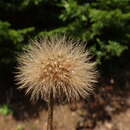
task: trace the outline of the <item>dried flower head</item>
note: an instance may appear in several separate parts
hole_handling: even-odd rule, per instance
[[[36,100],[40,98],[43,98],[48,101],[50,93],[53,93],[53,99],[57,99],[61,100],[65,99],[69,102],[73,100],[77,100],[81,97],[86,97],[93,87],[92,86],[94,82],[95,84],[96,78],[95,63],[90,62],[90,57],[83,44],[76,43],[72,40],[68,39],[68,40],[64,37],[55,37],[51,38],[46,38],[42,40],[38,41],[33,41],[29,49],[25,50],[25,51],[18,59],[19,64],[18,69],[17,79],[20,86],[19,88],[26,88],[26,93],[31,93],[31,99],[35,99]]]

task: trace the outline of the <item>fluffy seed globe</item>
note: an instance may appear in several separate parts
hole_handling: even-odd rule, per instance
[[[97,73],[95,68],[95,64],[94,62],[90,62],[91,57],[90,57],[88,52],[85,48],[84,44],[76,42],[75,43],[72,39],[68,39],[65,37],[54,37],[50,38],[45,38],[38,41],[32,41],[29,48],[24,50],[23,54],[21,54],[18,58],[18,66],[17,68],[18,72],[16,76],[19,86],[20,89],[25,89],[27,94],[29,93],[31,96],[31,100],[37,100],[40,98],[45,100],[48,101],[50,93],[53,93],[53,99],[56,100],[65,100],[69,102],[76,100],[78,100],[81,98],[86,98],[91,91],[92,93],[94,83],[96,82],[96,77]]]

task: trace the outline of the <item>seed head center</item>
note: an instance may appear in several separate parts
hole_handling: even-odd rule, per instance
[[[63,79],[67,79],[68,78],[69,80],[70,74],[70,66],[67,62],[63,61],[65,62],[58,60],[60,59],[57,59],[53,60],[48,60],[42,71],[43,73],[42,72],[42,77],[45,79],[56,81],[62,81]]]

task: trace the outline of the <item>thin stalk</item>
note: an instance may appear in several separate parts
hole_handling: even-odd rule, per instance
[[[51,92],[50,95],[48,106],[48,117],[47,130],[54,130],[53,127],[53,115],[54,103],[53,96],[53,92]]]

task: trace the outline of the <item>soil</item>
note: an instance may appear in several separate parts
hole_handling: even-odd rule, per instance
[[[125,112],[121,113],[118,115],[114,116],[110,122],[100,123],[98,124],[94,130],[130,130],[130,109],[129,109]]]
[[[12,115],[6,116],[0,116],[0,130],[46,130],[47,128],[47,111],[43,110],[43,111],[39,113],[39,117],[30,119],[29,120],[19,121],[15,120],[13,116]],[[54,113],[55,117],[54,115],[54,128],[57,130],[75,130],[75,128],[76,124],[79,119],[78,113],[77,115],[76,113],[71,111],[69,107],[67,105],[65,106],[56,107]]]
[[[15,119],[13,116],[13,115],[4,116],[0,115],[0,130],[46,130],[47,128],[47,112],[46,110],[42,110],[44,111],[40,112],[38,117],[22,121],[15,120]],[[81,116],[81,110],[79,109],[75,110],[77,111],[72,111],[72,109],[70,106],[66,105],[62,106],[59,106],[55,108],[54,117],[54,125],[55,129],[53,130],[76,130],[77,124],[82,120],[83,120]],[[130,108],[125,111],[126,112],[121,112],[121,113],[117,115],[113,115],[111,120],[110,121],[106,121],[104,122],[98,121],[95,127],[96,128],[91,128],[91,130],[130,130]],[[83,121],[81,122],[83,126],[84,127],[77,128],[77,130],[90,130],[90,128],[86,128],[85,129]],[[86,122],[91,124],[91,122],[90,120],[86,121]],[[130,99],[129,97],[129,101],[130,103]],[[78,104],[79,106],[82,104]],[[80,125],[81,127],[81,124]]]

